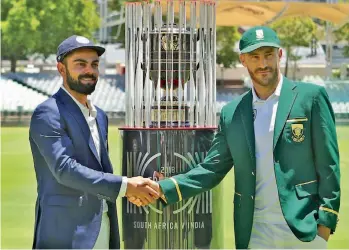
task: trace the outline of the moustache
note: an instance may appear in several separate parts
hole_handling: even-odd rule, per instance
[[[96,79],[98,78],[94,75],[88,74],[84,74],[86,75],[80,75],[78,78],[78,80],[81,80],[83,78],[90,78],[94,81],[98,80]]]
[[[255,73],[268,71],[272,71],[273,69],[271,67],[268,67],[264,68],[259,68],[255,70]]]

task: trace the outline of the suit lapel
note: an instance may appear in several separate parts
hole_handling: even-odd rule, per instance
[[[96,147],[95,148],[95,144],[92,137],[91,132],[88,139],[88,144],[90,149],[93,153],[93,154],[99,163],[101,164],[100,158],[99,158]]]
[[[60,99],[66,106],[68,111],[71,113],[78,123],[88,144],[90,149],[97,160],[100,164],[100,162],[94,142],[89,127],[85,118],[77,104],[74,101],[63,89],[60,89],[56,94]]]
[[[108,154],[106,142],[104,138],[106,137],[106,129],[105,131],[106,126],[104,120],[105,122],[105,117],[104,119],[103,114],[98,108],[97,110],[97,115],[96,119],[99,135],[100,139],[101,155],[101,162],[103,163],[102,166],[104,170],[104,172],[113,173],[112,167],[111,166],[111,162]]]
[[[297,95],[296,86],[296,85],[288,80],[288,79],[284,77],[283,79],[283,83],[279,99],[276,117],[275,120],[274,134],[273,143],[273,149],[275,149],[275,147],[280,136],[282,130],[285,125],[288,116],[290,112],[295,100]]]
[[[250,155],[252,160],[256,159],[255,158],[255,139],[254,132],[253,117],[252,96],[252,91],[250,91],[244,96],[243,96],[241,101],[239,105],[239,109],[241,118],[243,124],[244,132],[246,137]]]

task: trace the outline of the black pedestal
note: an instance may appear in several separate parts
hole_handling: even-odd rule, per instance
[[[177,249],[210,248],[212,236],[212,191],[208,191],[200,195],[164,208],[160,202],[141,208],[129,203],[126,198],[123,198],[122,205],[122,216],[123,220],[122,224],[124,245],[126,249],[154,248],[161,249]],[[199,163],[203,161],[211,145],[215,130],[214,128],[210,129],[136,129],[122,128],[123,146],[123,157],[122,174],[129,177],[138,176],[149,177],[156,180],[170,177],[177,174],[184,173],[195,167]]]

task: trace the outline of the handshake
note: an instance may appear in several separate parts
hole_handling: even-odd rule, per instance
[[[126,196],[130,202],[138,206],[145,206],[153,202],[162,196],[162,193],[159,184],[151,179],[139,176],[137,177],[128,178],[127,185]]]

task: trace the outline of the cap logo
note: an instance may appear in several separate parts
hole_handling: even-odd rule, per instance
[[[264,34],[262,29],[258,29],[257,31],[256,29],[256,38],[257,40],[261,40],[264,39]]]
[[[76,40],[78,43],[86,44],[90,43],[89,39],[86,38],[82,36],[78,36],[77,35]]]

